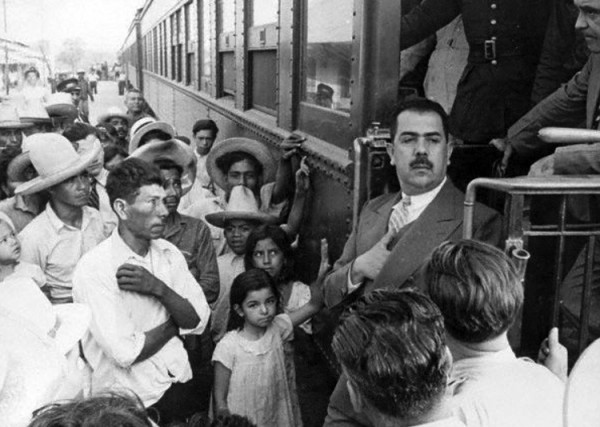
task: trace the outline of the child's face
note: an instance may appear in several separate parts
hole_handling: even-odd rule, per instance
[[[243,318],[246,323],[259,328],[266,328],[272,321],[276,313],[277,301],[276,297],[270,288],[264,288],[259,290],[249,292],[241,305],[235,305],[235,309],[239,316]]]
[[[252,222],[244,220],[231,220],[226,223],[224,230],[225,238],[229,246],[236,255],[244,255],[246,248],[246,243],[249,235],[254,230],[255,226]]]
[[[254,267],[262,269],[269,273],[271,277],[275,278],[279,277],[284,265],[284,254],[271,238],[267,238],[257,242],[252,253],[252,256]]]
[[[0,264],[12,264],[18,261],[20,256],[20,244],[15,234],[11,228],[4,222],[0,221]]]

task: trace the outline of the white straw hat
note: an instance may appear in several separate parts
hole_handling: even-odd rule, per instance
[[[247,220],[267,224],[273,224],[277,222],[279,218],[260,211],[258,205],[256,198],[252,191],[244,185],[239,185],[232,188],[228,204],[225,211],[207,214],[205,218],[207,222],[217,227],[224,228],[227,220]]]

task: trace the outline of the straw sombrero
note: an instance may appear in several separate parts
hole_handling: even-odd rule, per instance
[[[212,213],[205,216],[206,221],[215,226],[220,228],[224,228],[227,221],[232,220],[245,220],[254,221],[265,224],[276,224],[279,218],[260,211],[258,205],[255,195],[250,189],[243,185],[239,185],[232,188],[228,204],[225,210],[221,212]]]
[[[21,194],[25,195],[35,193],[53,186],[69,178],[79,174],[89,166],[97,156],[102,148],[99,146],[83,155],[79,156],[69,141],[61,135],[53,133],[41,133],[32,135],[26,139],[30,160],[39,176],[18,186],[15,190],[15,194]]]
[[[131,140],[129,146],[129,153],[133,153],[138,147],[141,140],[144,136],[150,132],[155,130],[159,130],[167,134],[172,138],[176,135],[175,129],[168,123],[160,121],[154,121],[146,124],[134,131],[135,126],[142,120],[138,120],[132,128],[133,134],[132,132]]]
[[[125,120],[131,126],[131,118],[124,113],[119,107],[110,107],[106,112],[98,117],[98,123],[105,123],[109,122],[113,118],[119,118]]]
[[[146,144],[136,149],[130,156],[152,163],[161,160],[167,159],[172,161],[181,167],[183,171],[181,176],[182,184],[182,195],[190,191],[196,176],[197,159],[190,147],[184,143],[176,139],[172,139],[167,141],[157,141]]]
[[[275,160],[266,146],[255,140],[247,138],[240,138],[236,137],[223,140],[214,144],[207,158],[206,167],[209,175],[216,184],[222,189],[227,188],[227,174],[219,168],[216,163],[219,158],[226,154],[234,152],[244,152],[253,156],[263,167],[262,183],[267,183],[275,180],[276,166]]]

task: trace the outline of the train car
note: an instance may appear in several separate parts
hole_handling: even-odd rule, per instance
[[[328,238],[331,261],[337,259],[365,200],[394,185],[384,147],[389,135],[376,124],[385,122],[390,109],[408,90],[399,83],[401,73],[400,34],[401,1],[383,0],[147,0],[133,20],[121,50],[121,62],[131,84],[142,91],[159,118],[173,124],[181,135],[190,136],[193,123],[200,118],[212,118],[220,128],[219,138],[248,137],[264,143],[278,156],[278,144],[292,132],[307,138],[303,148],[312,171],[312,201],[301,230],[299,271],[305,280],[312,279],[317,270],[319,239]],[[563,202],[555,240],[538,243],[546,250],[559,241],[551,268],[546,255],[532,256],[535,267],[551,275],[554,286],[546,286],[547,279],[529,277],[525,311],[534,329],[526,342],[532,355],[551,323],[556,325],[560,310],[557,289],[566,271],[559,260],[563,259],[565,219]],[[506,210],[507,236],[523,238],[546,236],[547,224],[537,231],[530,218],[529,201],[524,202],[522,194],[510,198]],[[491,185],[495,190],[520,191],[527,186],[529,194],[540,195],[534,184],[520,182],[516,185]],[[564,195],[583,190],[570,187],[550,193]],[[450,61],[449,68],[460,68],[452,73],[459,77],[461,68]],[[587,335],[578,343],[581,350],[587,341]],[[458,42],[452,36],[448,43]]]

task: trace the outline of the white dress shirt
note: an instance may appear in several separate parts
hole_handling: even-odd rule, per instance
[[[442,182],[435,188],[427,192],[417,195],[408,196],[404,193],[402,193],[402,198],[405,199],[410,196],[410,204],[405,207],[402,207],[402,199],[392,207],[390,214],[394,211],[404,209],[408,210],[404,225],[406,225],[418,219],[427,207],[435,198],[439,193],[446,182],[447,178],[444,178]],[[348,293],[352,293],[362,285],[362,282],[356,283],[352,283],[351,277],[352,267],[348,271],[347,289]]]
[[[109,173],[106,169],[102,168],[101,172],[96,176],[92,178],[96,180],[96,189],[99,200],[99,210],[103,223],[104,223],[105,235],[109,236],[118,224],[118,218],[111,206],[109,198],[106,189],[107,178]]]
[[[19,235],[19,239],[21,243],[21,261],[39,265],[46,277],[46,283],[50,292],[50,298],[53,303],[62,302],[70,302],[72,295],[72,277],[76,264],[83,255],[106,238],[101,217],[98,211],[90,207],[84,206],[83,211],[82,224],[80,229],[68,225],[61,221],[48,203],[45,210],[23,229]]]
[[[189,381],[192,377],[192,372],[182,340],[178,337],[173,337],[157,352],[145,360],[135,363],[145,343],[145,333],[167,321],[170,315],[164,306],[155,298],[132,292],[120,290],[116,277],[116,270],[125,263],[143,266],[192,305],[201,321],[194,329],[180,330],[180,334],[201,334],[209,321],[210,311],[202,290],[189,271],[184,257],[175,246],[163,239],[152,240],[147,256],[138,256],[123,240],[116,229],[111,236],[83,257],[77,266],[73,280],[73,293],[75,301],[87,304],[92,311],[91,333],[84,341],[84,353],[93,369],[92,390],[121,389],[131,389],[140,397],[146,406],[152,405],[159,400],[172,383]]]
[[[522,426],[533,427],[562,427],[562,408],[564,385],[550,370],[527,359],[518,359],[510,348],[501,351],[492,352],[488,355],[457,360],[453,365],[450,377],[450,386],[453,390],[453,403],[457,416],[470,427]]]

